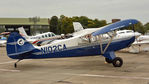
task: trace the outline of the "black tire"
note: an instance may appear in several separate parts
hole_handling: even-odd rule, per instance
[[[123,61],[120,57],[116,57],[113,61],[112,63],[114,67],[121,67],[123,65]]]
[[[17,64],[15,62],[14,67],[15,68],[17,68]]]
[[[110,58],[105,58],[105,61],[108,63],[112,63],[113,60],[108,59]]]

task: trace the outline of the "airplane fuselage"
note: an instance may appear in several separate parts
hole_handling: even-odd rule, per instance
[[[55,42],[45,46],[37,47],[39,46],[34,46],[34,49],[28,53],[24,55],[20,56],[14,55],[9,56],[9,53],[8,56],[14,59],[34,59],[47,58],[51,58],[66,57],[87,56],[97,55],[101,55],[101,52],[99,42],[86,43],[85,45],[85,43],[81,44],[80,38],[75,38],[71,37],[73,38],[62,40],[57,41],[59,42]],[[106,51],[106,52],[111,51],[116,51],[127,47],[134,42],[135,38],[134,36],[130,36],[132,37],[127,37],[119,39],[115,38],[111,43]],[[104,41],[102,45],[103,49],[105,48],[108,42],[109,41]],[[72,41],[73,40],[75,41]]]

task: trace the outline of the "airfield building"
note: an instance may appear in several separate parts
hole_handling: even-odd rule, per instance
[[[18,29],[16,28],[23,27],[24,27],[26,32],[27,32],[28,35],[31,35],[31,33],[35,33],[35,30],[39,30],[41,32],[37,32],[39,33],[49,30],[49,27],[48,18],[40,18],[34,17],[36,18],[0,18],[0,33],[3,32],[9,32],[18,31]]]

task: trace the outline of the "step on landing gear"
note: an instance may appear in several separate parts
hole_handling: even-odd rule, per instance
[[[16,63],[15,61],[14,67],[17,68],[17,63],[22,60],[20,58]]]
[[[112,63],[113,60],[109,59],[110,58],[105,58],[105,61],[108,63]]]

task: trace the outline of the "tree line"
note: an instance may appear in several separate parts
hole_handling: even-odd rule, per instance
[[[52,16],[49,23],[51,24],[49,24],[50,26],[50,31],[55,33],[56,34],[66,34],[74,32],[73,23],[74,22],[80,22],[84,29],[85,28],[96,28],[101,27],[107,25],[107,24],[106,20],[102,20],[94,19],[94,20],[89,18],[85,16],[79,16],[81,17],[76,16],[72,17],[68,17],[63,15],[61,15],[59,19],[57,16]]]
[[[92,19],[89,18],[85,16],[81,16],[79,17],[77,16],[69,17],[62,15],[58,18],[57,16],[52,16],[49,21],[50,31],[55,33],[56,34],[66,34],[74,32],[73,23],[74,22],[80,22],[82,24],[83,28],[98,28],[104,26],[108,24],[112,24],[111,23],[107,23],[107,22],[106,20]],[[126,29],[134,29],[134,30],[143,34],[145,34],[149,29],[149,23],[146,23],[144,26],[140,21],[139,23],[133,26],[133,28],[131,27],[127,27]]]

